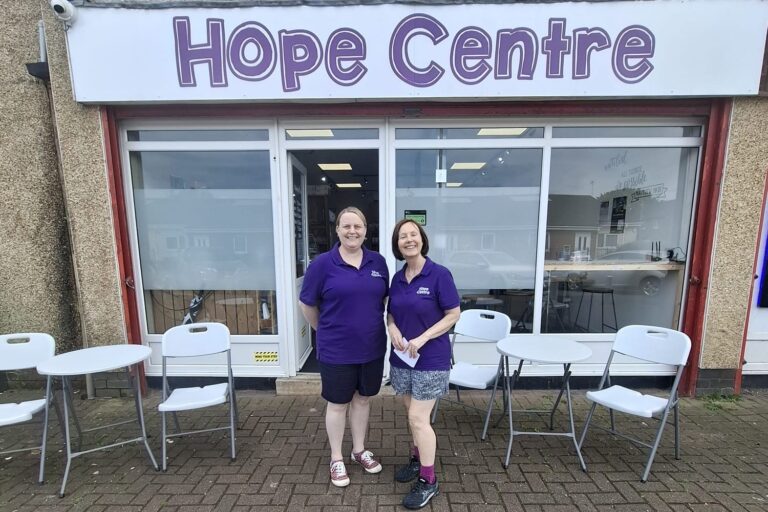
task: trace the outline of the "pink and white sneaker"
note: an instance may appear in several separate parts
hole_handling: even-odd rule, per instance
[[[340,460],[336,461],[332,461],[330,464],[330,474],[331,482],[334,486],[339,487],[344,487],[349,486],[350,482],[344,462]]]
[[[351,458],[352,462],[356,462],[362,466],[366,472],[373,474],[378,473],[382,471],[382,466],[379,462],[375,460],[372,451],[366,450],[358,454],[352,453]]]

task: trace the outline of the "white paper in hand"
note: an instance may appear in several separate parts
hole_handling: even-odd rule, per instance
[[[405,344],[405,348],[403,351],[399,351],[393,348],[394,352],[400,359],[413,368],[416,364],[420,356],[421,355],[417,353],[415,357],[411,357],[408,351],[408,346],[409,342],[403,337],[403,341]]]

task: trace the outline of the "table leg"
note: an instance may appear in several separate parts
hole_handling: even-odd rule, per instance
[[[505,378],[507,396],[508,406],[509,432],[509,438],[505,462],[503,466],[505,469],[508,468],[512,445],[514,437],[513,417],[512,406],[512,395],[511,393],[514,388],[517,379],[521,372],[524,361],[521,359],[519,363],[518,368],[514,373],[510,384],[509,377]],[[509,366],[508,357],[504,356],[506,368],[505,368],[507,377],[509,374]]]
[[[46,386],[44,418],[41,447],[41,453],[38,484],[44,483],[45,455],[46,457],[47,437],[49,415],[51,399],[52,382],[52,378],[49,374],[46,379]]]
[[[71,464],[72,458],[72,455],[69,422],[69,401],[67,396],[68,388],[67,377],[62,376],[62,398],[64,410],[64,421],[63,419],[65,438],[65,444],[67,460],[59,497],[64,497],[66,485]]]
[[[579,443],[576,438],[576,436],[572,406],[572,402],[569,383],[570,372],[566,371],[564,375],[566,393],[566,397],[568,408],[569,418],[571,429],[571,437],[575,447],[576,451],[582,470],[586,472],[586,466],[581,453]],[[567,365],[568,368],[571,365]]]
[[[560,391],[555,401],[552,409],[550,413],[550,430],[553,430],[553,422],[554,414],[565,391],[566,385],[570,376],[569,367],[570,369],[570,363],[568,364],[564,364],[564,375]]]
[[[139,362],[134,367],[134,374],[132,377],[134,384],[135,403],[137,411],[137,416],[139,421],[142,438],[148,457],[153,466],[156,471],[158,470],[158,466],[153,454],[148,444],[143,412],[142,399],[139,378],[138,379],[139,371]]]

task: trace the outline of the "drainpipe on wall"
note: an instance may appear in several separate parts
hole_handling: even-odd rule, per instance
[[[53,100],[49,76],[42,80],[46,89],[56,153],[56,164],[63,201],[64,217],[68,235],[68,249],[73,275],[77,306],[77,314],[80,325],[81,336],[83,348],[88,347],[86,325],[83,316],[83,312],[80,281],[74,253],[73,244],[74,239],[69,218],[68,204],[57,128],[55,110],[53,106]],[[47,51],[44,20],[39,20],[38,25],[39,51],[40,63],[44,63],[47,72]],[[92,375],[88,373],[85,377],[87,399],[95,399],[95,392]]]

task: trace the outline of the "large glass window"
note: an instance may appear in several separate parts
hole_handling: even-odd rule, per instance
[[[430,239],[430,258],[448,267],[452,272],[462,299],[462,309],[483,308],[504,311],[512,316],[515,329],[521,332],[531,332],[530,312],[533,304],[542,160],[543,149],[511,148],[500,145],[495,147],[470,149],[397,149],[396,154],[396,203],[397,217],[412,216],[423,220]]]
[[[225,323],[233,334],[277,334],[276,289],[269,151],[207,151],[130,151],[130,167],[147,326],[149,334],[158,334],[173,326],[194,321],[213,321]]]
[[[545,273],[542,327],[543,332],[613,332],[625,325],[646,324],[676,328],[678,324],[688,242],[698,153],[698,148],[682,147],[613,147],[609,148],[556,148],[552,150],[547,221],[547,242],[544,267]],[[698,136],[697,129],[686,131]]]

